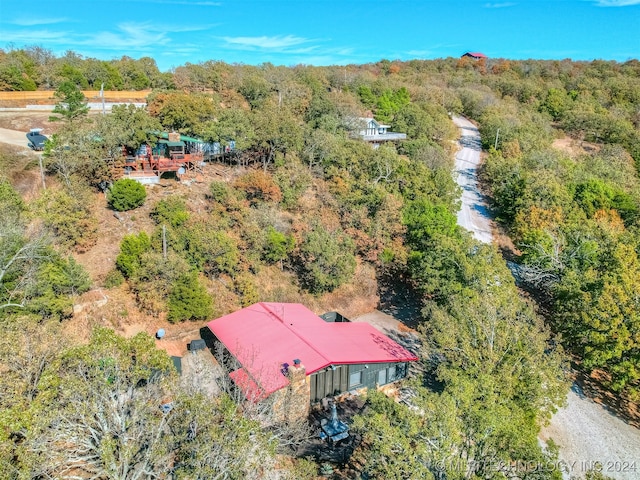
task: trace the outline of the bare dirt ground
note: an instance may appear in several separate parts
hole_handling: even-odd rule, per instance
[[[15,130],[23,133],[23,138],[25,138],[25,147],[26,145],[26,138],[24,134],[32,128],[40,128],[44,129],[43,134],[48,135],[55,132],[58,128],[58,124],[49,120],[51,113],[46,111],[37,111],[13,110],[11,111],[0,111],[0,128]]]
[[[567,153],[572,156],[581,155],[579,154],[589,153],[600,150],[601,146],[590,142],[582,141],[566,136],[557,139],[552,143],[552,147],[560,151]]]
[[[640,430],[622,417],[621,412],[631,411],[609,397],[608,402],[603,402],[604,392],[583,385],[594,386],[593,381],[585,378],[586,382],[575,381],[567,397],[567,405],[554,415],[549,425],[542,429],[539,438],[542,443],[552,439],[559,447],[559,458],[567,468],[563,473],[564,478],[583,477],[589,469],[599,469],[606,475],[617,480],[640,479]],[[463,188],[462,208],[458,216],[458,223],[474,233],[476,238],[487,243],[492,242],[492,227],[486,198],[480,191],[477,179],[477,168],[480,162],[480,138],[475,126],[462,117],[454,117],[454,122],[461,130],[461,148],[456,157],[457,183]],[[572,155],[588,152],[598,147],[566,137],[554,141],[554,147]],[[515,247],[504,233],[496,238],[499,248],[515,253]]]
[[[156,342],[158,346],[174,356],[187,355],[187,344],[194,339],[201,338],[200,330],[205,322],[170,324],[163,313],[155,316],[140,310],[131,291],[125,285],[109,289],[103,287],[104,279],[114,267],[120,244],[125,235],[144,231],[150,234],[155,227],[148,214],[159,200],[170,195],[179,195],[188,200],[188,206],[193,213],[206,213],[207,207],[206,195],[213,180],[229,181],[245,171],[236,167],[212,163],[205,166],[203,172],[183,183],[164,178],[158,186],[147,186],[148,199],[143,206],[130,212],[118,213],[118,219],[107,205],[104,193],[94,193],[94,212],[99,222],[99,234],[95,245],[80,253],[74,253],[74,257],[84,266],[90,275],[94,289],[76,300],[78,310],[70,321],[65,322],[67,329],[77,337],[87,340],[93,326],[101,325],[113,328],[120,334],[129,337],[143,331],[153,336],[161,327],[166,333],[165,338]],[[282,271],[276,266],[263,268],[255,278],[267,301],[303,302],[318,315],[329,311],[338,311],[350,318],[372,310],[378,305],[378,285],[374,270],[365,263],[357,266],[355,281],[319,298],[298,290],[291,272]],[[58,124],[49,120],[50,112],[16,110],[0,112],[0,143],[6,144],[5,149],[13,149],[21,159],[11,173],[11,181],[26,200],[30,201],[38,196],[42,187],[37,161],[38,155],[27,147],[26,133],[32,128],[43,128],[45,134],[50,135],[56,131]],[[208,282],[209,292],[215,300],[216,317],[241,308],[231,279],[220,278]],[[48,177],[46,186],[55,185],[54,178]]]
[[[583,477],[589,469],[599,470],[607,476],[619,480],[631,480],[640,478],[640,431],[619,417],[617,413],[591,398],[577,381],[572,387],[567,397],[567,405],[555,414],[549,426],[542,429],[539,438],[543,443],[550,439],[559,446],[559,457],[567,469],[563,474],[564,478]]]

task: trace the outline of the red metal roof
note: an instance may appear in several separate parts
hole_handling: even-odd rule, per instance
[[[475,58],[486,58],[488,57],[484,54],[480,52],[467,52],[465,55],[471,56]]]
[[[239,387],[256,398],[255,387],[261,388],[266,396],[287,385],[288,381],[282,371],[283,363],[292,364],[294,359],[300,359],[308,375],[331,365],[415,361],[417,357],[367,323],[328,323],[301,304],[281,303],[259,303],[209,322],[208,327],[244,367],[230,374]]]

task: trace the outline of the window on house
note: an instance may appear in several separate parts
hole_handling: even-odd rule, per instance
[[[396,379],[396,367],[397,366],[393,365],[388,368],[388,378],[389,382],[395,381]]]
[[[362,371],[358,371],[358,372],[351,373],[349,379],[349,388],[350,388],[361,385],[362,383]]]
[[[385,385],[387,382],[387,369],[383,369],[378,372],[378,382],[377,380],[378,385]]]

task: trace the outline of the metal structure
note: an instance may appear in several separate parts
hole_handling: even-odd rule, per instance
[[[348,425],[338,419],[337,412],[337,408],[335,402],[331,402],[331,416],[329,420],[325,419],[321,419],[321,429],[320,438],[325,439],[331,443],[336,443],[347,438],[349,435],[348,431],[349,429]]]
[[[160,137],[165,136],[168,138],[160,138],[156,145],[143,144],[137,149],[123,146],[124,166],[124,175],[132,177],[156,176],[160,177],[164,173],[170,172],[175,173],[179,178],[181,174],[198,169],[204,160],[204,152],[200,146],[203,142],[195,138],[183,136],[177,133],[161,134]]]

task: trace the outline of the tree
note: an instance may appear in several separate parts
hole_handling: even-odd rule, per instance
[[[111,207],[118,211],[126,211],[134,209],[144,204],[146,197],[146,191],[144,186],[133,179],[123,178],[115,182],[108,192],[107,197]]]
[[[450,211],[449,207],[444,204],[434,204],[424,199],[419,199],[408,204],[403,213],[403,222],[407,227],[407,242],[413,249],[422,251],[428,249],[434,237],[441,235],[452,237],[460,237],[460,233],[456,218]]]
[[[212,317],[213,311],[211,298],[206,290],[200,283],[196,274],[190,273],[178,278],[169,295],[168,302],[168,320],[173,323],[188,320],[206,320]]]
[[[174,130],[187,135],[201,135],[206,128],[205,125],[214,119],[216,112],[216,106],[214,100],[211,95],[197,94],[191,94],[180,92],[166,92],[152,95],[149,99],[148,104],[148,110],[150,115],[157,118],[162,125],[167,129]]]
[[[50,260],[41,266],[38,272],[37,279],[30,293],[31,298],[28,305],[29,310],[44,318],[50,317],[59,319],[72,316],[73,298],[89,290],[91,283],[90,277],[84,268],[71,257],[64,259],[52,254]]]
[[[282,197],[282,193],[279,187],[275,182],[272,176],[263,171],[252,171],[238,178],[235,182],[234,186],[238,189],[244,191],[248,200],[254,205],[260,202],[279,202]]]
[[[156,348],[153,338],[143,333],[129,339],[118,336],[111,330],[99,327],[92,332],[89,344],[68,346],[70,339],[62,335],[59,322],[40,322],[30,318],[17,318],[3,326],[4,335],[0,340],[0,363],[3,373],[0,379],[0,478],[84,478],[128,480],[171,477],[178,479],[218,479],[271,478],[274,474],[284,479],[311,478],[308,465],[304,465],[305,476],[296,476],[294,468],[278,465],[276,454],[279,432],[265,427],[225,393],[214,397],[199,383],[187,384],[192,378],[178,380],[170,360],[165,352]]]
[[[264,258],[271,263],[280,262],[281,268],[283,260],[295,249],[295,238],[291,235],[286,235],[276,230],[271,226],[267,229],[266,236],[266,241],[264,247]]]
[[[58,121],[63,120],[69,123],[72,123],[86,116],[89,111],[86,100],[82,92],[75,83],[68,81],[63,81],[58,87],[54,95],[58,100],[52,112],[61,116],[51,116],[49,121]]]
[[[317,223],[306,235],[301,243],[298,258],[301,271],[301,278],[305,287],[310,291],[317,294],[331,291],[350,280],[355,272],[356,262],[354,254],[354,245],[353,240],[340,230],[330,232]]]
[[[616,392],[626,391],[632,399],[640,399],[640,365],[638,353],[640,349],[638,340],[640,333],[640,300],[637,293],[640,289],[640,261],[634,248],[620,241],[606,257],[608,268],[600,277],[593,268],[582,272],[572,270],[554,287],[558,328],[565,334],[567,343],[581,355],[586,369],[604,368],[612,375],[608,385]]]
[[[25,442],[24,450],[39,455],[38,467],[39,474],[55,477],[75,475],[127,480],[165,475],[172,465],[171,452],[172,443],[168,424],[171,412],[162,414],[163,396],[172,392],[170,383],[173,367],[166,353],[156,349],[153,339],[145,333],[129,339],[118,337],[109,329],[95,329],[88,345],[70,348],[48,366],[39,383],[42,393],[55,408],[41,411],[37,427],[31,430]]]
[[[430,451],[430,444],[423,437],[428,419],[412,413],[405,405],[397,403],[375,390],[367,393],[366,410],[354,418],[352,429],[362,435],[362,444],[354,453],[352,460],[361,462],[362,473],[365,478],[401,480],[411,478],[431,480],[435,478],[432,470],[435,465],[434,458]]]
[[[199,271],[208,276],[215,277],[222,273],[233,274],[236,270],[241,258],[236,240],[211,222],[193,221],[187,227],[178,229],[175,233],[176,242],[172,246],[178,253],[183,254],[188,262]]]
[[[54,234],[58,244],[63,247],[81,252],[87,250],[96,243],[98,231],[98,221],[92,209],[92,194],[88,188],[74,179],[69,187],[57,189],[50,188],[43,192],[41,197],[36,201],[36,209],[45,224]]]
[[[254,146],[261,158],[265,171],[269,164],[274,162],[277,153],[286,158],[288,153],[298,151],[302,148],[304,131],[299,118],[287,107],[277,105],[272,101],[267,101],[263,107],[252,112],[252,122],[254,126]]]
[[[189,214],[186,208],[186,205],[183,199],[173,196],[166,199],[163,199],[158,202],[150,214],[151,217],[157,225],[165,224],[173,228],[177,228],[184,224],[189,218]]]
[[[165,257],[161,252],[151,251],[146,252],[140,256],[140,264],[131,278],[130,282],[140,308],[151,314],[156,315],[167,311],[167,302],[171,293],[181,278],[189,274],[192,270],[186,260],[170,249]]]
[[[138,107],[130,103],[129,105],[113,105],[110,115],[104,115],[96,118],[91,134],[100,140],[95,143],[95,147],[101,154],[100,160],[109,169],[105,182],[111,182],[117,167],[122,167],[123,146],[136,150],[143,144],[154,146],[157,142],[157,132],[163,129],[160,123],[156,118],[149,115],[145,107]]]
[[[141,264],[141,255],[150,249],[151,245],[150,239],[145,232],[141,232],[138,234],[126,235],[123,239],[120,246],[120,252],[116,259],[116,266],[127,279],[134,275]]]
[[[27,230],[23,226],[9,223],[2,223],[0,227],[0,315],[4,309],[25,309],[33,293],[33,289],[38,280],[38,273],[42,265],[46,263],[51,257],[52,253],[49,247],[49,238],[43,230]]]

